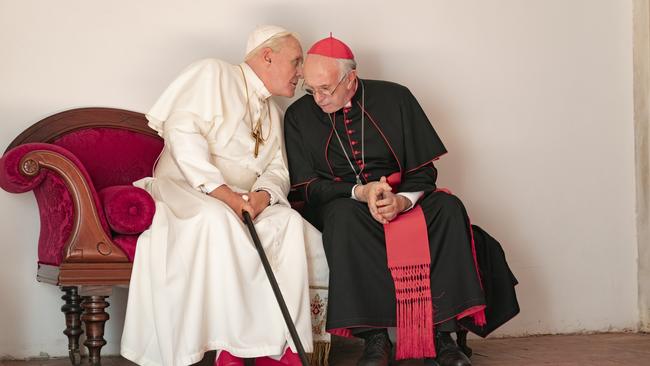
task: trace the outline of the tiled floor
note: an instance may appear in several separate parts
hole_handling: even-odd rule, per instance
[[[618,333],[608,334],[541,336],[533,337],[478,340],[470,340],[469,344],[474,350],[472,361],[474,366],[508,366],[512,365],[533,366],[545,365],[566,366],[578,365],[601,366],[617,365],[636,366],[650,366],[650,334]],[[362,350],[362,342],[337,338],[333,344],[333,349],[330,360],[330,366],[354,366],[357,358]],[[20,361],[0,361],[1,366],[69,366],[69,361],[65,357],[60,359]],[[104,357],[101,362],[105,366],[134,366],[131,362],[119,357]],[[399,362],[399,366],[422,366],[422,361],[411,360]],[[210,359],[206,357],[202,366],[210,366]],[[87,365],[86,359],[81,365]]]

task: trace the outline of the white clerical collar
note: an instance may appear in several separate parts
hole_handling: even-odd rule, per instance
[[[266,87],[263,82],[250,66],[245,62],[240,64],[245,74],[246,79],[249,83],[248,88],[262,100],[268,99],[271,95],[271,94]]]

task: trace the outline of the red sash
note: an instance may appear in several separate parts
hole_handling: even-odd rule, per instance
[[[430,256],[428,236],[428,230],[423,212],[420,206],[416,205],[409,211],[398,215],[395,219],[384,226],[388,266],[393,279],[396,293],[397,344],[395,356],[396,360],[412,358],[434,358],[436,354],[434,340],[434,319],[430,281]],[[481,305],[472,307],[455,316],[457,320],[469,316],[473,317],[475,324],[483,326],[486,322],[484,310],[485,306]],[[397,172],[387,177],[387,181],[395,191],[401,181],[401,174]],[[352,336],[348,328],[328,329],[331,334],[343,336]],[[479,277],[474,240],[469,221],[471,245],[475,268]],[[447,190],[439,189],[450,194]]]
[[[418,358],[435,358],[433,312],[432,299],[430,285],[430,257],[427,226],[422,209],[419,205],[409,211],[399,215],[395,219],[384,226],[388,264],[395,285],[397,308],[397,342],[395,359]],[[394,188],[398,186],[401,180],[400,173],[394,173],[387,178],[389,184]]]

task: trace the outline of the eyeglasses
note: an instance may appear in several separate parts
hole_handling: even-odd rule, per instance
[[[348,71],[331,91],[326,88],[322,88],[314,89],[309,86],[305,84],[304,79],[302,81],[302,88],[307,94],[312,95],[319,94],[325,96],[332,96],[336,91],[341,84],[347,77],[349,73],[349,71]]]

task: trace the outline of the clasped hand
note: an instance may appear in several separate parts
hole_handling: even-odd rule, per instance
[[[368,207],[371,214],[374,219],[382,224],[386,224],[396,218],[402,212],[408,208],[411,204],[410,200],[404,196],[398,195],[392,192],[392,188],[387,182],[385,177],[381,177],[380,181],[371,182],[364,185],[358,185],[355,189],[355,195],[359,201],[367,202]]]
[[[224,184],[209,193],[209,195],[220,200],[229,206],[238,216],[242,221],[243,219],[242,213],[245,211],[249,213],[252,219],[255,219],[265,208],[269,206],[270,196],[268,192],[264,191],[259,191],[243,193],[236,193]],[[246,201],[245,196],[248,198]]]

